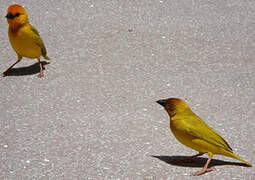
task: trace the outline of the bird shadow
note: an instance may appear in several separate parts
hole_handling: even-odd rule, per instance
[[[12,68],[5,76],[20,76],[29,75],[36,74],[40,72],[40,66],[38,61],[37,63],[35,63],[29,66],[25,67]],[[45,69],[44,66],[45,65],[51,64],[50,63],[45,61],[41,61],[43,69]]]
[[[175,161],[182,160],[189,157],[190,156],[158,156],[150,155],[150,156],[158,159],[165,162],[165,163],[170,164],[175,166],[190,167],[204,167],[205,164],[208,159],[209,158],[197,157],[193,158],[191,162],[177,162]],[[235,162],[224,161],[215,159],[212,159],[208,167],[218,166],[227,165],[243,166],[247,167],[247,165],[243,163]]]

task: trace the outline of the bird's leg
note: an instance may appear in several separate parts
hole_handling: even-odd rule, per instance
[[[208,168],[208,166],[210,162],[212,159],[212,155],[209,155],[209,157],[205,165],[202,170],[196,172],[191,175],[196,176],[198,176],[203,174],[207,172],[209,172],[215,170],[215,168],[214,167]]]
[[[192,162],[192,160],[195,156],[196,157],[203,155],[204,153],[199,152],[198,154],[191,156],[188,157],[184,159],[179,160],[175,160],[172,162],[177,163],[185,163]]]
[[[40,73],[38,75],[39,79],[40,78],[44,76],[43,71],[42,63],[41,62],[39,57],[38,60],[40,67]]]
[[[7,74],[12,68],[14,66],[22,59],[22,56],[18,55],[18,60],[13,64],[5,71],[3,72],[3,76],[6,76]]]

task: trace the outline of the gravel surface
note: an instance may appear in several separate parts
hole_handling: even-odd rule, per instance
[[[25,7],[29,15],[30,23],[37,28],[46,46],[51,62],[43,61],[45,66],[45,78],[38,79],[39,67],[36,60],[24,58],[7,77],[0,77],[0,179],[151,179],[255,179],[255,167],[245,167],[237,160],[215,155],[212,163],[217,170],[198,177],[190,177],[191,173],[201,169],[207,159],[206,155],[196,159],[195,163],[178,165],[171,163],[172,159],[195,154],[196,152],[180,144],[173,136],[169,129],[169,119],[167,113],[155,101],[162,98],[175,97],[184,99],[196,113],[225,138],[236,153],[255,166],[255,121],[255,0],[204,1],[184,0],[141,0],[137,1],[113,0],[56,1],[52,0],[23,0],[18,2]],[[1,16],[0,27],[1,40],[0,47],[1,56],[0,67],[1,73],[16,61],[16,55],[10,46],[7,34],[8,25],[4,17],[8,6],[14,3],[9,0],[1,0],[0,7]]]

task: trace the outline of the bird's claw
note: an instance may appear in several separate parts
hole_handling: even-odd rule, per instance
[[[203,174],[209,172],[216,170],[216,168],[214,167],[210,167],[212,168],[203,169],[200,171],[198,171],[192,174],[194,176],[198,176]]]
[[[38,75],[38,78],[42,78],[44,75],[44,74],[40,72]]]
[[[2,75],[4,78],[7,74],[7,72],[3,72]]]

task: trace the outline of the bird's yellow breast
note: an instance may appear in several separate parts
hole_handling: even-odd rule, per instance
[[[39,58],[41,55],[41,48],[36,44],[36,40],[33,37],[33,33],[30,28],[29,26],[23,26],[16,31],[12,31],[9,27],[9,31],[8,33],[10,42],[13,48],[16,52],[18,54],[25,57],[30,58]]]
[[[186,132],[180,129],[184,128],[182,126],[181,128],[182,124],[181,120],[177,120],[173,121],[173,119],[170,124],[170,128],[172,132],[178,141],[187,146],[191,148],[201,152],[198,148],[194,147],[194,144],[192,142],[195,138],[192,136],[186,133]]]

